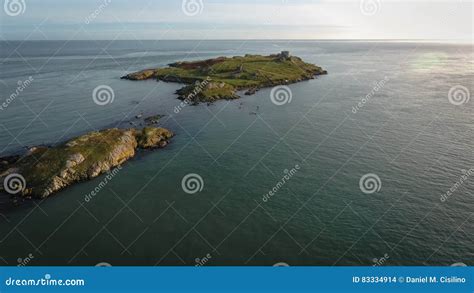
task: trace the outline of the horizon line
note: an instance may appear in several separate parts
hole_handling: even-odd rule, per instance
[[[46,40],[42,39],[5,39],[1,38],[0,42],[17,41],[27,42],[28,41],[69,41],[67,42],[76,41],[137,41],[135,42],[144,41],[420,41],[443,42],[467,42],[474,43],[474,39],[435,39],[403,38],[355,38],[339,39],[323,38],[312,38],[284,39],[286,38],[278,39],[253,38],[243,39],[177,39],[147,39],[149,38],[143,39],[75,39],[71,40],[63,39],[50,39]]]

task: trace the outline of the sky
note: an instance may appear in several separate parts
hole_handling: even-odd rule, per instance
[[[322,0],[239,0],[233,1],[211,0],[17,0],[2,0],[4,5],[0,12],[0,40],[101,40],[124,39],[129,40],[142,39],[191,39],[195,40],[218,39],[391,39],[458,40],[472,42],[474,5],[472,0]]]

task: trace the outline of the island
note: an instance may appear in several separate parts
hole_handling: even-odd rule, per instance
[[[127,129],[114,128],[91,132],[55,146],[39,146],[30,148],[25,154],[0,158],[0,180],[5,183],[0,186],[0,193],[7,192],[17,197],[28,198],[45,198],[58,191],[80,181],[89,180],[120,166],[126,161],[135,156],[137,149],[161,148],[166,146],[174,134],[168,129],[150,126],[157,123],[164,115],[156,115],[143,118],[143,114],[139,113],[135,118],[143,121],[146,126],[142,129],[133,128]],[[250,96],[262,88],[294,83],[315,78],[314,76],[328,74],[321,67],[304,62],[300,57],[292,56],[287,50],[280,53],[266,56],[258,55],[250,55],[230,57],[221,57],[199,61],[171,63],[167,68],[148,69],[126,75],[122,79],[135,80],[153,79],[161,81],[182,83],[186,85],[177,91],[178,97],[188,104],[211,103],[218,100],[239,98],[237,91],[246,90],[245,94]],[[134,125],[138,123],[131,120],[130,124]]]
[[[311,79],[318,75],[325,75],[327,71],[318,66],[304,62],[300,57],[292,56],[287,50],[280,53],[267,56],[246,54],[245,56],[221,57],[199,61],[185,62],[175,62],[164,68],[147,69],[125,75],[121,79],[136,80],[144,80],[153,79],[161,81],[182,83],[187,85],[177,91],[178,98],[185,101],[189,104],[198,104],[204,102],[211,103],[217,100],[226,99],[235,99],[239,98],[237,91],[246,90],[245,94],[250,96],[262,88],[289,84]]]
[[[32,147],[24,155],[0,158],[0,180],[5,183],[0,187],[0,191],[23,197],[45,198],[58,191],[74,183],[94,178],[122,164],[129,159],[135,156],[137,149],[164,148],[174,134],[167,129],[155,127],[145,127],[141,129],[122,129],[114,128],[91,132],[68,141],[59,145],[50,147],[44,146]]]

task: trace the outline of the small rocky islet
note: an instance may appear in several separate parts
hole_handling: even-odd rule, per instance
[[[318,75],[325,75],[327,71],[316,65],[304,62],[300,57],[292,56],[287,50],[280,53],[266,56],[248,54],[244,56],[221,57],[199,61],[170,63],[168,67],[152,69],[147,69],[125,75],[121,79],[136,80],[144,80],[153,79],[161,81],[182,83],[187,85],[177,91],[178,98],[190,104],[209,103],[224,99],[228,100],[240,98],[236,92],[244,90],[247,96],[256,93],[259,89],[263,88],[289,84],[311,79]]]
[[[144,118],[140,114],[135,117],[143,120],[146,126],[141,129],[134,128],[126,129],[113,128],[88,133],[56,146],[39,146],[30,148],[25,154],[0,158],[0,179],[4,184],[0,185],[0,192],[9,193],[7,178],[14,175],[22,176],[24,186],[12,186],[21,190],[15,190],[14,197],[31,198],[45,198],[77,182],[89,180],[109,171],[135,156],[137,149],[164,148],[175,134],[166,129],[150,126],[157,123],[164,115],[155,115]],[[262,88],[294,83],[311,79],[318,75],[328,74],[320,67],[304,62],[301,58],[290,55],[287,50],[280,53],[267,56],[257,55],[250,55],[230,57],[221,57],[199,61],[171,63],[167,68],[148,69],[126,75],[121,79],[136,80],[156,79],[161,81],[182,83],[187,85],[177,91],[178,98],[190,104],[211,103],[217,100],[239,98],[237,91],[246,90],[245,94],[250,96]]]
[[[41,146],[30,148],[25,155],[0,158],[0,178],[4,180],[10,175],[21,175],[24,179],[25,186],[11,186],[15,191],[15,196],[45,198],[58,191],[77,182],[89,180],[109,171],[135,156],[137,149],[164,148],[173,136],[172,132],[164,128],[146,127],[140,130],[136,129],[121,129],[115,128],[92,132],[75,138],[65,143],[52,147]],[[0,191],[6,191],[8,181],[0,187]]]

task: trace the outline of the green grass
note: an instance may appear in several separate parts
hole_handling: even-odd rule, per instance
[[[137,148],[153,148],[166,146],[173,133],[165,128],[146,127],[142,129],[120,129],[114,128],[88,133],[56,146],[50,147],[39,147],[32,149],[25,155],[7,163],[8,167],[25,177],[26,185],[23,196],[43,197],[75,182],[92,178],[122,163],[133,156]]]
[[[70,156],[79,153],[83,155],[86,160],[74,168],[79,173],[85,173],[95,162],[103,160],[119,142],[118,139],[122,136],[123,130],[115,129],[109,129],[99,132],[93,132],[79,137],[59,146],[51,148],[40,148],[31,155],[25,157],[18,162],[20,172],[25,178],[29,186],[39,186],[47,184],[48,180],[58,174],[65,166],[67,161]]]
[[[193,82],[209,79],[212,81],[204,89],[200,88],[198,94],[191,100],[195,103],[202,102],[211,102],[217,99],[230,99],[238,97],[235,93],[238,90],[267,87],[284,84],[294,83],[303,80],[311,79],[315,75],[323,74],[327,73],[323,69],[315,65],[304,62],[298,57],[281,58],[280,55],[260,56],[262,55],[248,55],[228,58],[219,58],[200,61],[176,63],[169,67],[155,69],[155,73],[152,77],[142,78],[144,75],[139,72],[130,74],[125,78],[134,79],[142,79],[155,78],[160,80],[184,83],[190,85],[178,91],[181,99],[184,99],[197,88]],[[225,86],[220,88],[209,88],[211,84],[217,83],[225,83]]]

